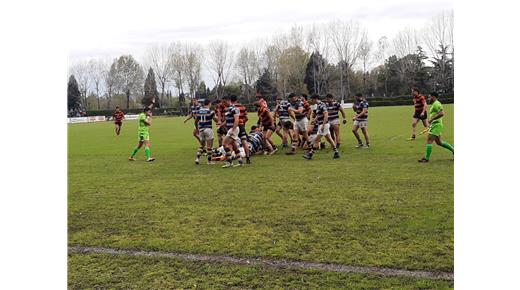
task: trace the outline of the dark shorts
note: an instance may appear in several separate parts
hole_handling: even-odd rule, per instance
[[[415,112],[413,116],[413,118],[421,120],[426,120],[427,118],[427,113],[425,112],[423,116],[421,116],[421,112]]]
[[[248,134],[247,133],[244,125],[240,125],[238,126],[239,130],[238,137],[242,140],[246,140],[248,136]]]
[[[227,134],[227,130],[225,126],[224,125],[222,126],[217,129],[217,133],[221,135],[225,135]]]
[[[294,129],[294,125],[292,121],[286,121],[283,123],[283,127],[288,130],[290,130]]]
[[[265,125],[263,123],[262,127],[263,125],[263,131],[265,132],[269,130],[271,130],[273,133],[276,129],[276,128],[273,124]]]
[[[122,126],[122,121],[117,122],[116,120],[115,125]]]

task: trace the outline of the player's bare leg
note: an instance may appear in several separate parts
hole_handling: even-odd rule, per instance
[[[339,125],[335,125],[331,126],[332,130],[331,129],[331,134],[334,133],[334,138],[333,138],[335,142],[337,147],[341,146],[340,145],[340,129]]]
[[[407,140],[411,141],[415,140],[416,136],[416,128],[419,121],[419,119],[413,118],[412,125],[412,137]]]
[[[358,144],[356,147],[357,148],[362,148],[363,146],[363,144],[358,132],[359,128],[359,126],[358,125],[354,125],[352,128],[352,131],[357,140]]]
[[[211,153],[213,150],[213,139],[209,139],[211,140],[207,140],[206,142],[208,154],[207,155],[207,164],[215,164],[211,159]]]
[[[361,130],[364,136],[366,143],[365,142],[366,146],[366,147],[370,147],[369,137],[367,128],[361,128]]]

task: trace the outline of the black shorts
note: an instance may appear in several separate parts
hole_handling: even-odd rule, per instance
[[[292,121],[286,121],[283,123],[283,127],[288,130],[290,130],[294,129],[294,125]]]
[[[238,137],[242,140],[246,140],[248,136],[248,134],[247,133],[244,125],[240,125],[238,126],[239,130]]]
[[[227,130],[225,126],[224,125],[222,126],[217,129],[217,133],[221,135],[225,135],[227,134]]]
[[[116,120],[115,125],[122,126],[122,121],[117,122]]]
[[[413,118],[422,120],[426,120],[427,118],[427,113],[425,112],[423,116],[421,116],[421,112],[415,112],[413,116]]]
[[[275,126],[271,124],[272,125],[262,125],[263,127],[263,131],[265,132],[269,130],[271,130],[273,133],[276,129],[276,127]]]

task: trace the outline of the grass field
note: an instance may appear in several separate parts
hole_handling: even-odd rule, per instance
[[[182,118],[155,118],[151,129],[152,155],[158,159],[152,163],[144,163],[144,152],[140,151],[137,162],[128,162],[127,158],[137,141],[136,121],[125,121],[120,137],[115,136],[112,123],[75,124],[68,127],[68,167],[69,171],[68,206],[69,245],[182,252],[293,259],[298,260],[433,271],[453,271],[453,162],[448,151],[435,145],[430,164],[420,164],[415,161],[424,155],[425,135],[412,142],[404,141],[410,134],[412,107],[371,107],[369,128],[372,148],[364,150],[354,149],[355,142],[349,126],[342,126],[341,158],[333,161],[330,149],[319,151],[310,162],[299,156],[275,155],[255,158],[251,167],[222,169],[218,166],[194,165],[196,143],[191,134],[193,124],[182,124]],[[320,285],[324,288],[447,288],[454,286],[450,281],[398,278],[313,271],[285,271],[244,266],[200,263],[175,260],[83,254],[69,254],[69,288],[108,287],[126,288],[133,283],[139,288],[177,287],[190,288],[193,284],[208,288],[251,287],[316,288]],[[446,105],[444,138],[453,144],[453,105]]]

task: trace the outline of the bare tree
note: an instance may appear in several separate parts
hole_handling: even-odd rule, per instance
[[[363,92],[366,97],[367,93],[367,88],[366,81],[369,68],[372,58],[372,49],[373,43],[365,36],[361,42],[359,54],[360,54],[360,59],[362,64],[363,76]]]
[[[130,55],[124,55],[116,59],[114,69],[115,83],[115,87],[122,93],[126,94],[127,102],[126,108],[129,109],[131,96],[132,94],[136,94],[142,92],[143,88],[144,78],[144,74],[143,70],[138,62]]]
[[[228,80],[231,70],[233,63],[233,52],[230,45],[228,43],[221,41],[213,41],[208,44],[207,50],[208,56],[208,68],[212,73],[216,88],[218,98],[222,97],[224,92],[223,90]]]
[[[359,25],[359,23],[353,21],[347,22],[337,20],[330,23],[328,27],[329,38],[333,45],[335,50],[337,60],[340,66],[341,98],[343,101],[345,97],[345,91],[343,85],[343,73],[345,73],[346,92],[349,97],[351,93],[350,91],[349,70],[355,65],[359,57],[361,43],[366,34],[366,30]]]
[[[389,46],[388,39],[385,35],[378,40],[377,45],[377,50],[375,53],[374,57],[379,64],[380,64],[383,69],[384,77],[385,81],[384,86],[385,89],[384,96],[388,96],[388,69],[386,65],[385,66],[385,62],[388,57],[388,50]]]
[[[404,57],[410,54],[414,54],[417,50],[417,49],[420,44],[420,39],[418,35],[418,31],[414,29],[410,28],[406,28],[397,33],[392,42],[394,53],[400,58]]]
[[[100,110],[101,108],[100,103],[100,99],[102,94],[101,92],[104,88],[104,82],[103,82],[105,71],[107,71],[107,64],[103,60],[99,59],[91,59],[88,63],[91,82],[95,92],[97,103],[97,109]]]
[[[237,58],[235,64],[236,69],[239,76],[245,85],[244,93],[247,97],[250,103],[251,90],[253,83],[259,76],[259,69],[258,60],[255,51],[244,46],[237,54]]]
[[[171,62],[172,78],[180,96],[184,94],[183,88],[185,83],[185,78],[184,74],[185,70],[185,59],[183,53],[182,47],[182,43],[176,42],[171,44]]]
[[[164,101],[165,91],[167,83],[170,81],[172,72],[172,45],[160,44],[162,45],[155,45],[148,48],[147,53],[147,61],[154,72],[158,83],[161,89],[160,102],[158,102],[162,105]]]
[[[111,109],[111,103],[113,92],[115,91],[116,87],[116,65],[117,61],[115,59],[109,69],[104,71],[103,76],[103,82],[105,87],[107,99],[107,109]]]
[[[70,71],[76,78],[78,83],[80,92],[81,92],[83,105],[86,110],[88,105],[87,100],[88,93],[91,80],[90,68],[87,62],[79,62],[71,67]]]
[[[202,49],[199,45],[193,44],[185,44],[183,56],[184,56],[184,74],[188,85],[189,93],[189,98],[194,98],[199,84],[201,76],[202,54],[203,53]]]
[[[430,55],[435,58],[439,58],[439,48],[440,46],[448,48],[448,50],[452,55],[454,50],[453,35],[453,24],[454,18],[453,11],[444,11],[432,18],[431,20],[425,27],[422,34],[424,43],[426,46]]]

